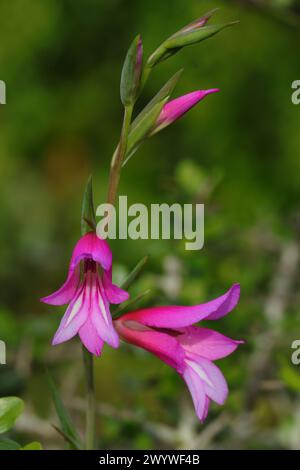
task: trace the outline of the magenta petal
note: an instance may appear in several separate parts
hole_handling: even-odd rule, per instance
[[[203,383],[199,376],[190,368],[188,366],[184,372],[183,377],[188,387],[191,394],[195,409],[196,414],[200,421],[204,421],[207,415],[208,411],[209,402],[205,394]]]
[[[202,381],[205,393],[208,397],[217,403],[221,405],[225,402],[228,394],[228,387],[225,379],[222,373],[218,367],[213,363],[207,359],[198,357],[193,355],[189,355],[185,361],[188,366],[199,378]]]
[[[112,271],[111,269],[103,272],[103,284],[108,301],[113,304],[119,304],[129,299],[129,293],[116,285],[112,283]]]
[[[243,344],[243,341],[235,341],[213,330],[195,326],[185,327],[184,333],[177,338],[187,352],[198,354],[198,355],[210,360],[215,360],[226,357],[236,350],[239,344]]]
[[[171,367],[176,369],[179,372],[183,372],[185,366],[184,361],[184,352],[177,340],[176,337],[171,336],[164,332],[161,332],[150,329],[141,324],[134,321],[127,320],[123,321],[126,316],[123,316],[119,319],[114,321],[114,323],[118,332],[123,339],[128,342],[144,349],[159,357],[163,361]]]
[[[207,417],[209,409],[210,404],[210,400],[206,395],[205,401],[205,405],[204,410],[203,417],[202,421],[204,421]]]
[[[119,337],[113,325],[113,324],[109,308],[109,304],[100,280],[98,280],[97,283],[93,289],[92,296],[91,321],[100,338],[111,346],[115,348],[119,348]]]
[[[108,244],[105,240],[100,239],[94,232],[90,232],[80,238],[75,247],[72,256],[70,264],[70,269],[74,269],[79,262],[84,259],[90,258],[101,265],[105,271],[106,270],[110,269],[112,262],[112,254]]]
[[[66,341],[70,339],[76,335],[81,327],[87,319],[88,315],[88,309],[86,305],[86,292],[83,286],[80,291],[73,301],[69,305],[62,319],[59,327],[53,339],[52,344],[55,345]]]
[[[234,284],[225,294],[209,302],[193,306],[170,306],[156,307],[134,311],[123,316],[123,319],[136,321],[151,327],[175,329],[189,326],[203,319],[210,320],[215,320],[224,316],[230,312],[238,303],[240,292],[240,288],[239,284]]]
[[[102,339],[100,337],[93,324],[89,318],[79,330],[79,336],[82,342],[89,352],[97,356],[100,356],[104,343]]]
[[[219,89],[215,89],[201,90],[196,91],[186,94],[168,102],[164,106],[160,114],[156,123],[154,132],[157,132],[159,130],[175,121],[181,117],[194,106],[208,95],[219,91]]]
[[[48,296],[41,298],[40,300],[45,303],[52,305],[62,305],[66,304],[70,302],[74,296],[79,283],[80,275],[80,267],[78,266],[73,270],[69,271],[67,279],[63,285],[55,292]]]

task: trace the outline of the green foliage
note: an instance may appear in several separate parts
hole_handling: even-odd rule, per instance
[[[22,447],[18,443],[12,440],[8,439],[1,439],[0,442],[0,450],[18,450]]]
[[[90,176],[87,183],[84,194],[83,199],[82,205],[81,222],[81,231],[82,235],[86,234],[92,230],[95,230],[96,223],[95,218],[95,214],[93,197],[92,176]]]
[[[82,445],[78,436],[78,434],[63,403],[58,390],[56,386],[49,373],[47,373],[47,376],[52,397],[56,412],[59,419],[60,424],[60,428],[56,428],[59,433],[63,436],[73,449],[81,449]]]
[[[22,400],[16,397],[5,397],[0,399],[0,433],[4,433],[8,431],[14,424],[16,420],[22,413],[24,408],[24,404]]]
[[[42,450],[42,446],[39,442],[35,441],[33,442],[32,442],[26,445],[19,450]]]

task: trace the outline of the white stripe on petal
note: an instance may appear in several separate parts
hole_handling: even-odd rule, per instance
[[[199,377],[201,379],[210,386],[210,387],[215,388],[214,384],[212,383],[204,369],[198,364],[196,362],[186,359],[185,360],[186,364],[190,366],[196,373]]]
[[[83,302],[83,295],[84,289],[83,289],[72,307],[72,309],[70,313],[66,322],[65,327],[67,327],[77,314],[80,310],[82,306]]]
[[[109,321],[108,319],[106,307],[104,303],[102,295],[103,295],[101,289],[100,284],[98,288],[98,293],[99,307],[102,314],[107,325],[109,325]]]

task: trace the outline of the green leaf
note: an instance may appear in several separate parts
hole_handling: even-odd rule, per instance
[[[164,105],[168,100],[176,85],[184,69],[179,69],[166,83],[154,97],[138,115],[131,124],[127,146],[126,158],[122,166],[126,166],[125,165],[137,150],[144,139],[148,137]]]
[[[34,441],[30,443],[21,448],[20,450],[42,450],[42,446],[39,442],[35,441]]]
[[[83,448],[82,443],[78,444],[78,441],[68,435],[64,432],[58,427],[52,424],[52,426],[65,440],[68,444],[70,444],[71,449],[75,449],[82,450]]]
[[[81,225],[81,229],[82,235],[86,234],[92,230],[95,230],[96,226],[95,212],[94,207],[93,197],[92,180],[92,176],[90,176],[87,183],[84,194],[82,204]]]
[[[140,34],[134,40],[131,45],[127,53],[124,64],[122,69],[120,87],[120,92],[121,100],[124,106],[128,106],[134,104],[138,94],[140,86],[142,71],[142,44]]]
[[[165,103],[168,101],[169,97],[166,97],[165,99],[155,104],[149,112],[142,117],[135,126],[131,126],[128,138],[126,158],[122,166],[126,164],[136,151],[142,142],[147,138],[151,131]]]
[[[139,275],[143,269],[148,260],[148,256],[145,256],[139,261],[126,278],[123,282],[120,287],[125,290],[127,290],[136,279]]]
[[[18,450],[22,447],[18,443],[12,440],[8,439],[4,439],[0,440],[0,450]]]
[[[126,302],[122,303],[113,313],[113,315],[112,315],[114,319],[118,318],[123,311],[133,307],[135,305],[141,300],[145,297],[149,295],[151,293],[151,289],[148,289],[143,292],[139,294],[135,297],[131,299]]]
[[[52,396],[57,415],[59,419],[61,427],[61,433],[68,438],[69,442],[70,442],[72,447],[76,449],[81,449],[82,447],[79,437],[75,428],[63,403],[57,388],[49,373],[47,371],[47,375]]]
[[[138,115],[132,123],[132,130],[139,125],[140,121],[144,119],[144,118],[153,108],[156,104],[162,102],[166,98],[167,98],[171,95],[181,76],[184,69],[181,69],[175,73],[165,84],[154,97]]]
[[[24,403],[20,398],[14,397],[5,397],[0,399],[0,433],[3,433],[9,430],[14,424],[17,418],[22,414],[24,407]]]

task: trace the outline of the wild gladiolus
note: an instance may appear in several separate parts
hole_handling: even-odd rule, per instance
[[[244,341],[233,340],[213,330],[193,325],[199,320],[216,320],[228,314],[238,303],[240,292],[239,284],[235,284],[223,295],[207,303],[188,307],[176,306],[156,307],[139,310],[125,314],[114,322],[117,331],[124,340],[142,348],[154,354],[167,364],[172,367],[182,376],[190,391],[198,418],[202,421],[206,419],[211,399],[220,405],[225,402],[228,392],[226,380],[220,370],[212,361],[228,356]]]
[[[51,344],[55,345],[66,341],[78,334],[85,347],[93,354],[100,355],[104,342],[115,348],[119,347],[119,337],[113,325],[109,307],[109,303],[118,304],[128,299],[128,293],[112,283],[112,254],[107,242],[101,239],[93,232],[89,232],[78,241],[74,249],[71,259],[67,279],[61,288],[52,294],[41,299],[42,302],[53,305],[69,304]]]

